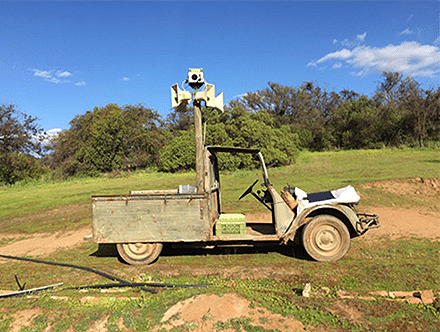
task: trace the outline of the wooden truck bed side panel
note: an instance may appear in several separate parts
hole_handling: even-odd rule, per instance
[[[139,242],[200,241],[209,240],[210,234],[208,198],[204,195],[172,195],[168,196],[162,195],[129,195],[125,196],[93,196],[93,238],[96,243],[116,243]]]

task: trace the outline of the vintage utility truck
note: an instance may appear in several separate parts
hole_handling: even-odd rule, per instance
[[[177,243],[210,248],[220,245],[256,245],[271,242],[286,246],[299,239],[310,256],[319,261],[334,261],[343,257],[349,249],[351,238],[364,234],[367,230],[379,227],[378,216],[355,212],[355,207],[360,198],[353,187],[349,186],[336,190],[308,194],[298,188],[287,186],[279,192],[271,185],[262,153],[256,149],[209,146],[204,148],[203,169],[203,192],[198,192],[195,186],[183,185],[175,190],[155,190],[133,191],[127,195],[93,196],[93,240],[98,243],[114,243],[121,258],[129,264],[148,264],[154,262],[161,252],[164,243]],[[271,212],[271,223],[255,223],[246,220],[244,214],[223,214],[221,206],[221,190],[218,157],[218,153],[239,153],[250,154],[259,161],[261,167],[263,192],[253,190],[259,179],[243,192],[239,199],[251,194]]]
[[[355,207],[361,199],[352,186],[330,191],[307,193],[298,188],[287,186],[279,193],[270,182],[262,153],[257,149],[230,147],[205,146],[203,141],[200,102],[204,101],[207,106],[222,111],[223,105],[222,93],[215,98],[214,86],[205,82],[202,69],[190,69],[187,82],[196,90],[193,96],[196,150],[196,186],[182,185],[173,190],[150,190],[132,191],[128,194],[107,196],[92,196],[93,224],[93,233],[89,239],[97,243],[114,243],[120,256],[127,264],[148,264],[154,262],[160,254],[164,243],[191,245],[198,248],[203,247],[256,245],[269,243],[283,245],[288,245],[295,241],[300,241],[309,255],[314,259],[320,261],[335,261],[343,257],[349,249],[351,238],[364,234],[367,230],[379,227],[378,215],[356,213]],[[258,179],[243,192],[239,199],[251,194],[270,211],[271,218],[267,223],[255,222],[246,219],[245,214],[224,214],[221,205],[221,189],[218,157],[220,153],[249,154],[259,162],[262,172],[262,190],[253,191]],[[181,91],[176,84],[171,87],[173,107],[186,106],[191,98],[189,91]],[[205,91],[198,90],[206,83]]]

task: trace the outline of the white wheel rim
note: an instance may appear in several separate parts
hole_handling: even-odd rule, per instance
[[[323,225],[317,228],[314,232],[312,239],[313,239],[312,244],[316,250],[320,252],[326,256],[330,255],[333,253],[338,251],[341,245],[342,241],[342,237],[338,229],[330,225]]]
[[[147,258],[151,255],[154,250],[154,244],[146,243],[127,243],[129,244],[124,244],[122,245],[127,255],[128,256],[132,259],[137,260],[143,260]]]

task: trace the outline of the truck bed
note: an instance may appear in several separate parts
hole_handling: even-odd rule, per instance
[[[99,196],[92,196],[93,230],[93,242],[102,243],[155,242],[203,241],[209,239],[210,233],[208,198],[203,194],[159,193],[147,194]]]

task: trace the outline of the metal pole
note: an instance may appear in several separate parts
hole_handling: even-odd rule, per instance
[[[198,193],[202,193],[204,188],[203,187],[203,150],[204,148],[202,132],[202,118],[201,113],[200,102],[194,100],[193,104],[194,112],[195,137],[196,157],[196,184]]]

